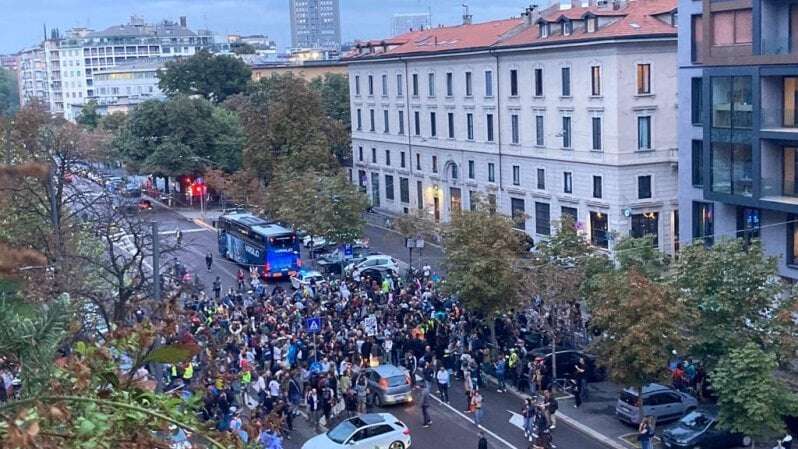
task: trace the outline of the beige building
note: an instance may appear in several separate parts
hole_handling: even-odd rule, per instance
[[[253,81],[257,81],[263,78],[268,78],[275,74],[281,75],[291,73],[295,76],[300,77],[308,81],[321,77],[329,73],[347,75],[347,70],[346,63],[338,61],[323,61],[319,62],[306,62],[303,64],[278,64],[256,65],[251,67]]]

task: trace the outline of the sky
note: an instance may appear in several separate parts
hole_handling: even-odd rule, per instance
[[[209,29],[220,35],[233,34],[265,34],[276,40],[281,50],[290,45],[289,0],[0,0],[0,54],[11,53],[41,42],[44,24],[49,29],[58,28],[62,31],[79,26],[100,29],[127,22],[131,15],[143,16],[149,23],[167,19],[177,21],[180,16],[187,16],[190,29]],[[343,41],[389,37],[391,16],[396,13],[425,12],[430,8],[432,15],[432,24],[459,24],[463,12],[462,3],[468,3],[475,22],[518,16],[530,0],[341,0]]]

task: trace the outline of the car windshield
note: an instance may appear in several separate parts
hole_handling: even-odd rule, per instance
[[[408,382],[404,375],[396,375],[398,376],[393,376],[388,378],[388,386],[391,387],[396,387],[404,385]]]
[[[344,421],[326,433],[328,438],[334,442],[339,444],[343,444],[346,440],[351,435],[356,431],[358,427],[353,424],[352,420]]]
[[[691,412],[680,420],[680,425],[687,428],[695,430],[702,430],[710,423],[710,419],[706,415],[696,412]]]
[[[638,396],[635,394],[631,393],[627,391],[623,391],[620,395],[620,400],[628,404],[633,406],[637,406],[638,404]]]

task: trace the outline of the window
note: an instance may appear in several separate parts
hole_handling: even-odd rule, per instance
[[[459,178],[459,172],[457,164],[451,164],[451,179],[456,180]]]
[[[638,120],[638,150],[649,150],[652,148],[651,143],[651,116],[639,116],[637,122]]]
[[[452,97],[453,95],[453,74],[452,72],[448,72],[447,74],[446,72],[446,96],[448,97]]]
[[[359,148],[358,146],[359,154],[359,161],[363,161],[364,159],[363,148],[361,145]]]
[[[598,19],[597,17],[588,17],[586,20],[586,30],[588,33],[592,33],[596,31],[598,27],[597,25]]]
[[[377,152],[376,148],[372,148],[372,163],[375,164],[377,163]]]
[[[702,239],[705,245],[712,245],[714,242],[714,208],[712,203],[707,203],[694,201],[692,205],[693,224],[692,228],[693,234],[693,239]]]
[[[510,95],[513,96],[518,96],[518,71],[514,69],[510,71]]]
[[[601,75],[600,66],[591,66],[591,96],[601,96]]]
[[[513,185],[519,186],[520,184],[520,167],[517,165],[513,165],[512,169],[513,181]]]
[[[493,90],[492,71],[485,71],[485,96],[488,97],[492,97],[493,95]]]
[[[447,114],[448,122],[448,137],[452,139],[455,137],[454,113],[450,112]]]
[[[390,129],[389,124],[389,112],[386,108],[384,111],[384,118],[383,116],[384,122],[384,133],[389,133]]]
[[[401,153],[400,151],[400,168],[405,168],[406,166],[406,154],[403,150]]]
[[[563,192],[565,193],[572,194],[573,192],[573,184],[572,173],[570,172],[564,172],[563,175]]]
[[[561,34],[565,36],[570,35],[572,32],[573,26],[571,21],[569,20],[564,20],[561,24]]]
[[[534,71],[534,95],[538,97],[543,96],[543,68],[535,68]]]
[[[475,177],[475,161],[473,160],[469,160],[468,163],[468,178],[470,179],[474,179]]]
[[[795,113],[798,106],[798,77],[784,77],[783,86],[783,127],[794,128],[798,127],[798,114]],[[795,10],[798,16],[798,6]],[[798,18],[796,18],[796,25],[798,25]],[[796,34],[798,38],[798,29],[796,29]]]
[[[362,130],[362,113],[361,109],[358,108],[356,111],[356,115],[357,119],[356,118],[357,126],[357,130]]]
[[[544,190],[545,190],[545,169],[541,168],[537,168],[537,189]]]
[[[712,12],[712,28],[713,32],[712,41],[713,46],[745,45],[752,43],[752,9],[747,9],[743,10],[725,11]]]
[[[473,116],[473,114],[471,113],[467,113],[467,139],[470,140],[474,140]]]
[[[591,245],[601,248],[608,248],[608,222],[607,215],[600,212],[594,212],[590,211]]]
[[[600,151],[602,148],[602,142],[601,117],[592,117],[592,150],[596,151]]]
[[[646,236],[653,236],[653,246],[658,247],[658,230],[659,224],[658,220],[659,214],[656,212],[647,212],[649,213],[637,214],[633,214],[631,217],[631,224],[630,235],[634,238],[640,238]]]
[[[487,196],[488,210],[490,214],[495,214],[496,212],[497,199],[495,194],[489,193]]]
[[[525,230],[525,225],[526,219],[524,199],[520,198],[511,198],[511,216],[513,220],[513,225],[515,229]]]
[[[699,62],[702,60],[703,44],[703,18],[701,14],[691,16],[691,62]]]
[[[428,76],[428,96],[430,97],[434,97],[435,95],[435,74],[433,73],[429,73]]]
[[[390,150],[385,150],[385,164],[386,166],[390,166],[391,164],[391,154]]]
[[[459,188],[451,187],[450,190],[450,211],[454,214],[460,212],[462,208],[462,204],[461,191]]]
[[[472,73],[470,72],[465,72],[465,94],[468,98],[469,97],[473,96],[472,83]]]
[[[368,79],[368,95],[373,97],[374,91],[373,76],[369,74]]]
[[[561,72],[562,96],[566,97],[571,96],[570,68],[571,67],[562,67]]]
[[[397,74],[396,78],[397,94],[399,97],[403,96],[403,90],[404,86],[403,75],[401,74]]]
[[[489,142],[493,142],[494,140],[493,114],[487,114],[486,117],[486,129],[487,141]]]
[[[513,144],[518,144],[520,141],[519,118],[519,114],[511,114],[511,136]]]
[[[414,131],[416,136],[420,136],[421,134],[420,113],[419,111],[414,111]]]
[[[571,224],[574,225],[578,222],[578,209],[576,208],[563,206],[561,209],[561,221],[570,220]]]
[[[430,133],[431,137],[435,137],[437,136],[437,132],[436,113],[434,112],[430,112]]]
[[[715,192],[735,195],[752,196],[753,190],[753,169],[752,146],[748,143],[738,143],[718,142],[712,141],[710,149],[711,175],[712,191]]]
[[[550,235],[550,205],[547,203],[535,202],[535,221],[536,233],[540,235]]]
[[[418,97],[419,93],[419,87],[418,74],[413,74],[412,77],[412,94],[414,97]]]
[[[488,181],[491,182],[495,182],[495,167],[494,163],[488,163]]]
[[[712,108],[711,127],[716,128],[728,128],[751,129],[752,123],[752,78],[748,76],[740,76],[736,77],[711,77],[711,96]]]
[[[703,187],[703,140],[692,140],[691,159],[692,183],[693,187]]]
[[[637,95],[649,94],[651,93],[650,74],[650,64],[637,64]]]
[[[394,186],[393,181],[394,179],[392,175],[385,175],[386,193],[386,199],[390,200],[394,200]]]
[[[479,195],[476,191],[470,190],[469,193],[469,207],[471,211],[476,211],[477,209],[477,205],[479,202]]]
[[[651,175],[646,175],[644,176],[638,176],[638,199],[648,199],[652,198],[652,194]]]
[[[751,240],[760,238],[761,222],[761,214],[760,209],[737,206],[737,229],[736,238],[742,238],[746,244],[750,244]]]
[[[403,203],[410,203],[409,196],[410,196],[409,191],[409,178],[400,177],[400,201]]]
[[[417,181],[417,208],[420,210],[424,208],[423,193],[423,185],[422,181]]]
[[[536,123],[536,146],[544,146],[544,117],[541,115],[536,115],[535,119]]]
[[[374,132],[375,130],[375,111],[374,109],[370,109],[369,114],[370,112],[370,131]]]
[[[354,83],[355,87],[355,95],[358,96],[360,95],[360,76],[356,74]]]
[[[388,96],[388,79],[387,75],[383,74],[381,77],[381,83],[382,93],[381,91],[382,96]]]
[[[399,135],[403,135],[405,133],[404,124],[404,111],[400,110],[399,112],[398,110],[398,128],[399,126],[398,133]]]
[[[433,155],[431,158],[432,164],[432,172],[434,173],[438,173],[437,160],[437,156]]]
[[[602,178],[603,177],[594,175],[593,178],[593,198],[599,199],[602,198]]]
[[[544,38],[548,37],[549,31],[549,24],[547,23],[540,23],[539,26],[539,36],[540,38]]]
[[[703,100],[702,91],[702,77],[696,77],[691,79],[691,121],[693,125],[701,125],[702,121]]]
[[[416,155],[416,169],[417,171],[421,171],[422,170],[421,165],[421,156],[418,152]]]
[[[567,116],[562,117],[562,138],[563,148],[571,148],[571,117]]]

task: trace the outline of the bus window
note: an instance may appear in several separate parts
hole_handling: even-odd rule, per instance
[[[270,238],[270,248],[280,250],[293,250],[294,248],[295,238],[289,236],[284,237],[278,237]]]

